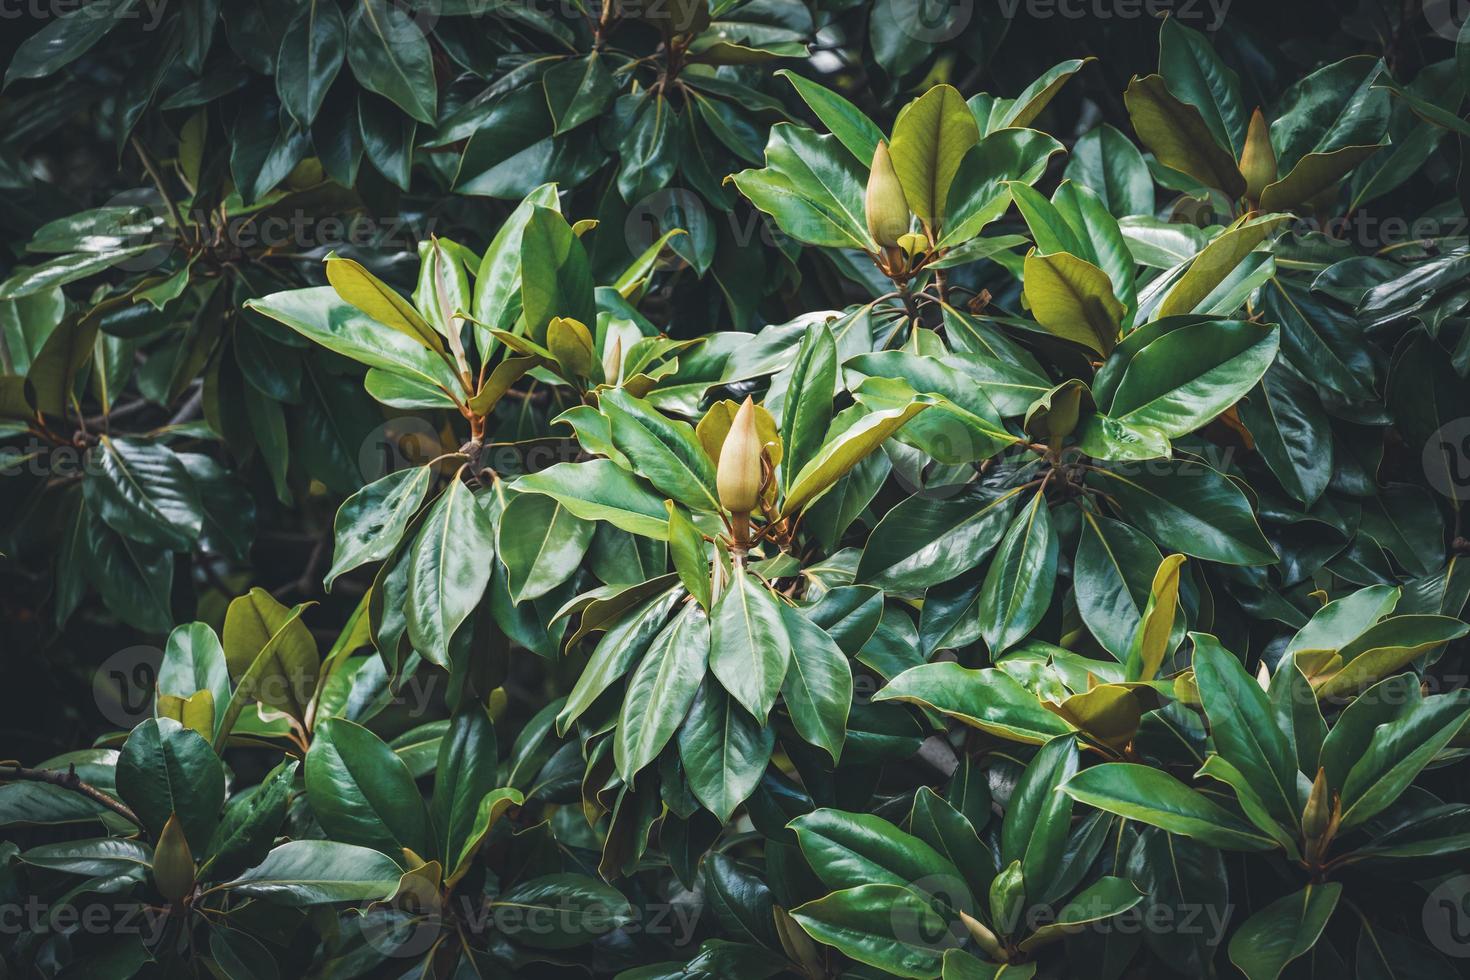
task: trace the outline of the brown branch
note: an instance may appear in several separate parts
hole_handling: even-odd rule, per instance
[[[142,827],[142,823],[134,812],[123,803],[80,779],[76,774],[74,765],[68,767],[67,771],[32,769],[14,765],[0,766],[0,780],[25,780],[46,783],[81,794],[102,806],[113,811],[138,827]]]

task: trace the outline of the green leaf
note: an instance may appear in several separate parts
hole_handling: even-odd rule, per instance
[[[1119,915],[1139,904],[1144,897],[1133,883],[1123,877],[1103,876],[1058,910],[1055,920],[1042,925],[1019,945],[1022,950],[1028,952],[1071,934],[1084,931],[1088,925]]]
[[[1023,879],[1026,883],[1028,902],[1040,901],[1058,869],[1066,849],[1072,813],[1072,799],[1058,789],[1078,771],[1077,741],[1071,736],[1061,736],[1048,741],[1033,757],[1013,789],[1001,829],[999,859],[1003,867],[1020,860]]]
[[[554,65],[541,77],[549,109],[554,125],[552,136],[559,136],[595,118],[601,114],[617,91],[617,85],[600,52],[594,50],[584,57],[568,59]]]
[[[1261,216],[1246,215],[1214,239],[1192,259],[1183,274],[1166,293],[1154,313],[1155,320],[1169,315],[1195,312],[1203,301],[1260,245],[1266,241],[1289,218],[1286,214],[1269,214]]]
[[[315,343],[371,367],[413,378],[424,385],[441,389],[447,393],[462,390],[462,384],[446,362],[417,337],[384,328],[382,323],[343,300],[331,286],[280,292],[247,301],[246,306],[284,324]]]
[[[893,128],[892,159],[910,209],[930,231],[937,231],[944,221],[944,211],[951,184],[965,154],[979,139],[979,131],[974,118],[960,93],[950,85],[937,85],[901,109]]]
[[[791,366],[786,392],[781,407],[779,434],[781,450],[781,472],[783,488],[789,489],[792,479],[817,452],[829,427],[833,414],[833,393],[838,377],[838,349],[830,327],[824,322],[807,327]]]
[[[1153,214],[1155,193],[1153,180],[1141,153],[1129,138],[1110,124],[1102,124],[1080,137],[1073,146],[1064,173],[1065,177],[1090,188],[1115,217]]]
[[[1116,344],[1125,307],[1115,296],[1108,275],[1095,265],[1066,252],[1044,255],[1033,250],[1025,257],[1023,278],[1026,301],[1038,323],[1048,332],[1105,356]]]
[[[671,500],[666,502],[669,524],[669,551],[680,581],[707,612],[712,603],[711,570],[708,547],[703,536],[682,510]]]
[[[385,559],[394,551],[423,502],[433,480],[433,469],[427,465],[397,471],[370,484],[346,499],[338,510],[334,522],[335,541],[332,566],[322,582],[328,592],[337,577],[366,563]]]
[[[961,909],[972,899],[957,867],[923,840],[902,831],[879,816],[822,807],[789,822],[806,859],[825,887],[835,890],[870,884],[884,884],[910,887]]]
[[[567,221],[557,210],[536,205],[526,221],[520,238],[521,302],[528,338],[538,344],[545,344],[549,322],[555,317],[569,318],[588,325],[596,322],[596,306],[586,250]]]
[[[507,504],[499,520],[497,550],[508,571],[508,583],[513,600],[518,603],[541,597],[559,586],[576,572],[592,540],[596,525],[573,516],[563,504],[553,498],[535,494],[518,494]]]
[[[510,807],[524,804],[525,798],[521,791],[515,788],[504,787],[487,792],[480,800],[456,856],[451,857],[449,865],[452,869],[448,879],[450,884],[470,870],[475,853],[494,824]]]
[[[978,566],[1000,541],[1011,521],[1020,490],[1011,490],[998,493],[977,487],[965,487],[952,496],[935,496],[922,491],[892,507],[875,526],[864,547],[854,579],[892,590],[914,590],[940,584]]]
[[[169,635],[159,667],[155,686],[157,693],[188,697],[199,691],[206,690],[210,692],[215,707],[216,727],[231,696],[230,676],[223,648],[213,629],[205,623],[196,622],[179,625]]]
[[[686,603],[680,611],[654,638],[628,682],[614,740],[614,758],[619,772],[629,784],[639,772],[656,758],[683,721],[704,679],[711,649],[710,620],[696,603]]]
[[[18,79],[41,78],[52,74],[83,55],[128,17],[138,0],[94,0],[94,2],[68,10],[25,39],[12,56],[5,78],[6,86]]]
[[[176,815],[193,853],[202,854],[218,822],[225,791],[225,771],[206,738],[167,718],[146,720],[131,732],[118,757],[116,777],[118,795],[131,807],[155,840],[171,816]]]
[[[971,670],[953,662],[938,662],[914,667],[901,673],[873,696],[875,702],[894,700],[912,703],[941,713],[1005,739],[1042,745],[1055,736],[1070,733],[1071,727],[1057,715],[1043,708],[1035,696],[1005,672],[994,668]]]
[[[469,842],[481,802],[497,785],[498,755],[495,727],[484,705],[466,699],[450,720],[449,727],[440,743],[435,770],[434,788],[428,812],[437,836],[437,853],[443,858],[446,875],[452,875],[459,867],[456,861]]]
[[[764,725],[769,711],[782,687],[791,657],[791,642],[784,625],[779,602],[755,576],[739,567],[714,606],[710,620],[710,670],[730,694]]]
[[[1155,155],[1160,163],[1194,178],[1208,187],[1221,189],[1231,199],[1240,197],[1245,192],[1245,181],[1236,164],[1233,154],[1218,141],[1198,109],[1181,101],[1171,93],[1162,76],[1156,74],[1132,79],[1124,96],[1124,102],[1138,137]]]
[[[559,501],[575,516],[590,521],[605,521],[627,532],[666,541],[669,536],[667,514],[662,499],[637,477],[608,459],[594,459],[579,463],[559,463],[539,472],[522,477],[515,482],[514,489],[526,493],[543,494]]]
[[[101,838],[43,845],[22,852],[18,857],[22,862],[37,867],[95,878],[141,874],[151,866],[153,855],[152,848],[141,841],[117,838]]]
[[[766,150],[766,168],[759,170],[747,169],[730,177],[740,192],[762,211],[773,217],[782,231],[801,242],[822,246],[867,249],[875,247],[867,234],[864,199],[867,175],[853,157],[838,147],[836,136],[821,136],[803,127],[780,123],[772,127]]]
[[[1297,501],[1308,507],[1314,504],[1326,489],[1334,468],[1335,449],[1327,418],[1313,385],[1285,364],[1273,364],[1247,398],[1238,403],[1239,416],[1251,434],[1255,447],[1283,488]]]
[[[1271,139],[1282,178],[1265,188],[1260,205],[1267,209],[1279,209],[1301,204],[1328,190],[1383,144],[1389,121],[1389,96],[1380,85],[1387,75],[1380,60],[1367,56],[1356,56],[1329,64],[1298,81],[1282,96],[1281,108],[1271,126]]]
[[[264,860],[286,817],[289,799],[300,763],[294,759],[281,762],[263,778],[258,786],[233,798],[228,805],[208,844],[206,861],[200,872],[202,878],[209,880],[232,877]]]
[[[610,886],[587,876],[573,873],[556,873],[521,882],[501,893],[491,904],[492,910],[503,909],[512,914],[505,917],[505,934],[516,941],[535,948],[557,950],[583,945],[634,921],[635,913],[622,894]]]
[[[178,551],[188,549],[199,538],[203,525],[203,508],[195,482],[178,456],[165,446],[133,439],[113,438],[104,434],[89,455],[92,464],[82,484],[89,509],[118,531],[146,545]]]
[[[1167,17],[1161,25],[1159,70],[1171,94],[1197,110],[1217,144],[1238,160],[1246,146],[1247,115],[1242,103],[1238,76],[1220,59],[1204,35],[1183,25],[1177,17]]]
[[[388,98],[416,120],[431,125],[436,122],[437,88],[429,43],[408,11],[384,0],[364,0],[354,8],[349,20],[347,43],[347,59],[357,80],[367,89]]]
[[[617,448],[629,458],[635,469],[662,493],[695,510],[718,513],[722,510],[716,485],[715,466],[688,423],[666,417],[649,403],[620,388],[604,392],[598,405],[611,422],[611,437]]]
[[[1032,129],[1000,129],[984,137],[965,154],[950,186],[946,203],[946,227],[940,242],[941,247],[952,247],[971,240],[989,224],[1004,214],[1011,200],[1010,182],[1026,185],[1034,184],[1044,173],[1052,155],[1063,151],[1061,144],[1045,134]]]
[[[270,851],[263,862],[232,881],[219,886],[236,894],[296,908],[340,902],[364,903],[386,899],[396,891],[403,870],[392,859],[372,849],[342,842],[325,840],[295,840],[283,844]]]
[[[1305,801],[1298,792],[1298,773],[1295,754],[1284,733],[1276,726],[1275,716],[1265,692],[1245,670],[1240,661],[1208,634],[1194,633],[1190,637],[1194,645],[1193,662],[1197,685],[1208,717],[1216,751],[1244,775],[1276,821],[1286,827],[1296,827]]]
[[[282,104],[295,120],[303,126],[309,126],[316,118],[329,90],[343,63],[347,47],[347,23],[338,4],[321,0],[307,0],[284,30],[276,65],[276,92]]]
[[[440,336],[411,303],[357,262],[331,254],[325,261],[326,275],[333,288],[341,299],[380,323],[384,324],[442,355],[446,349]]]
[[[1276,848],[1276,842],[1214,803],[1207,797],[1163,772],[1144,765],[1128,763],[1105,763],[1079,772],[1062,787],[1062,791],[1073,798],[1107,812],[1201,841],[1212,846],[1232,850],[1256,851]]]
[[[1112,469],[1090,471],[1087,482],[1115,499],[1131,522],[1164,548],[1206,560],[1235,565],[1255,565],[1275,563],[1277,557],[1261,531],[1247,501],[1239,489],[1225,477],[1211,468],[1184,460],[1155,461],[1142,466],[1115,463]]]
[[[809,743],[825,750],[835,765],[840,759],[854,690],[851,668],[846,655],[827,631],[810,619],[803,611],[783,604],[780,608],[782,621],[791,644],[791,658],[782,687],[782,697],[797,733]]]
[[[998,655],[1025,638],[1044,616],[1051,601],[1057,573],[1058,543],[1045,496],[1038,491],[1029,505],[1016,514],[993,556],[980,593],[981,631],[993,655]]]
[[[1167,655],[1172,651],[1174,644],[1174,627],[1179,607],[1180,569],[1186,559],[1181,555],[1171,555],[1162,559],[1150,585],[1149,597],[1130,646],[1125,675],[1129,680],[1148,681],[1153,680]]]
[[[798,514],[911,419],[933,403],[921,397],[899,407],[867,413],[854,424],[835,435],[830,435],[813,457],[793,478],[782,504],[782,514],[789,515]]]
[[[876,146],[884,138],[881,129],[859,109],[846,99],[829,88],[808,80],[788,69],[781,69],[775,73],[791,83],[799,95],[817,117],[848,151],[865,167],[870,165]]]
[[[1320,698],[1341,698],[1357,693],[1386,675],[1399,671],[1427,652],[1466,635],[1470,628],[1460,621],[1449,617],[1429,615],[1393,616],[1376,624],[1340,648],[1329,662],[1327,671],[1314,670],[1310,677]]]
[[[1312,950],[1328,924],[1342,890],[1340,882],[1309,885],[1304,889],[1276,900],[1258,911],[1245,921],[1232,937],[1229,946],[1229,959],[1251,980],[1276,980],[1291,962]]]
[[[406,847],[422,855],[430,852],[429,816],[412,775],[400,757],[375,734],[343,718],[326,718],[317,725],[305,763],[305,784],[312,809],[325,831],[335,840],[371,848],[398,859]]]
[[[1373,733],[1365,751],[1348,772],[1341,791],[1341,828],[1346,829],[1359,825],[1392,804],[1410,785],[1414,779],[1459,732],[1470,718],[1470,692],[1457,691],[1450,694],[1433,696],[1416,705],[1404,716],[1380,725]]]
[[[490,580],[495,553],[495,528],[466,483],[456,477],[426,514],[409,553],[407,631],[415,649],[432,662],[445,666],[449,661],[449,647],[452,636],[479,603]]]
[[[834,947],[852,959],[900,977],[927,978],[938,976],[946,946],[954,949],[962,940],[947,931],[947,924],[922,897],[910,889],[897,884],[866,884],[836,892],[793,909],[791,913],[803,930],[819,942]]]
[[[575,720],[584,712],[643,655],[655,638],[664,628],[670,613],[682,595],[678,588],[667,589],[634,607],[606,626],[606,630],[583,669],[557,718],[557,732],[564,735]],[[591,613],[590,609],[583,614],[585,620]]]
[[[766,769],[774,743],[774,731],[770,726],[762,725],[729,696],[712,676],[706,676],[679,732],[678,741],[679,753],[690,790],[722,823],[728,823],[733,813],[754,791]]]
[[[537,207],[557,208],[557,187],[553,184],[543,184],[532,191],[522,200],[501,225],[486,251],[476,274],[473,310],[482,355],[489,355],[491,340],[485,329],[511,329],[519,312],[521,271],[521,244],[525,227]]]
[[[1162,558],[1156,546],[1144,535],[1126,524],[1083,511],[1080,538],[1073,568],[1073,583],[1078,611],[1084,623],[1099,643],[1121,663],[1126,662],[1150,597],[1153,578]]]
[[[231,676],[236,680],[237,689],[216,737],[216,749],[231,732],[233,720],[251,699],[283,712],[304,723],[317,682],[319,657],[315,642],[301,617],[305,605],[288,609],[259,587],[254,589],[232,601],[227,609],[223,633],[223,645]]]

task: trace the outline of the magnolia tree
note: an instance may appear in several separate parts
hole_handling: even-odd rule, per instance
[[[1169,17],[1158,30],[1157,70],[1107,90],[1090,58],[1061,61],[1010,98],[986,94],[924,60],[964,31],[919,44],[869,37],[880,66],[911,93],[861,106],[809,71],[807,42],[835,15],[792,2],[674,3],[666,10],[415,9],[318,1],[296,10],[160,10],[170,54],[146,96],[120,95],[117,132],[153,185],[146,194],[42,223],[0,289],[0,430],[33,466],[11,536],[55,630],[82,616],[159,643],[138,718],[66,753],[0,764],[6,956],[19,976],[808,978],[1297,977],[1461,975],[1470,819],[1461,514],[1470,356],[1463,233],[1371,244],[1331,224],[1411,189],[1442,219],[1464,200],[1436,183],[1470,135],[1459,115],[1470,59],[1402,68],[1364,53],[1312,65],[1266,92],[1234,69],[1252,59]],[[334,242],[293,254],[239,235],[292,209],[349,210],[397,186],[452,209],[505,202],[412,244]],[[97,0],[22,43],[6,77],[43,99],[133,55],[113,28],[127,5]],[[271,558],[257,525],[287,536],[316,520],[318,545],[307,559]],[[360,447],[382,432],[416,436],[368,473]],[[1078,100],[1114,105],[1118,120],[1076,131]]]

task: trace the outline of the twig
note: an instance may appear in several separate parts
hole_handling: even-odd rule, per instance
[[[76,775],[74,766],[69,766],[66,772],[54,770],[33,769],[17,766],[0,766],[0,780],[25,780],[46,783],[78,793],[115,812],[136,826],[142,827],[141,821],[131,809],[121,802],[82,780]]]

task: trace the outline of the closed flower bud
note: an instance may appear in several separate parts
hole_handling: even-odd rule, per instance
[[[605,382],[610,385],[617,385],[621,379],[622,363],[622,343],[620,335],[614,334],[605,351],[603,357],[602,366]]]
[[[1254,112],[1250,121],[1246,141],[1238,167],[1247,182],[1246,195],[1250,201],[1259,202],[1264,189],[1277,179],[1277,161],[1269,136],[1269,129],[1259,107]]]
[[[1324,768],[1319,768],[1302,816],[1302,825],[1304,836],[1310,840],[1320,839],[1325,833],[1330,825],[1331,811],[1331,801]]]
[[[761,455],[762,447],[756,424],[755,406],[748,395],[736,413],[720,451],[717,469],[717,486],[721,504],[732,513],[745,515],[757,507],[762,475]]]
[[[178,902],[192,891],[195,881],[194,860],[177,815],[171,815],[160,833],[155,849],[152,870],[155,883],[160,894],[171,904]]]
[[[875,150],[865,196],[865,210],[869,234],[878,245],[888,247],[898,246],[900,238],[909,231],[910,213],[903,190],[890,157],[886,143],[880,141]]]
[[[1004,935],[1009,935],[1019,926],[1025,903],[1025,884],[1020,860],[1015,860],[993,879],[989,892],[991,919],[996,931]]]
[[[978,946],[989,956],[993,959],[1004,961],[1008,959],[1006,952],[999,939],[991,929],[978,919],[960,909],[959,915],[967,930]]]

